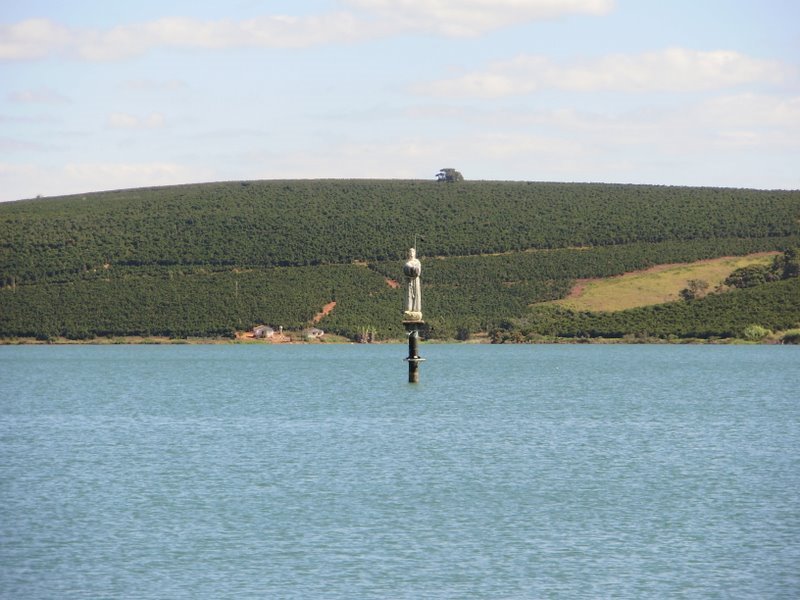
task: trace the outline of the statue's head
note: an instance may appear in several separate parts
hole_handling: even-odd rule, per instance
[[[420,262],[416,257],[416,252],[414,248],[409,249],[409,258],[403,266],[403,270],[405,275],[410,278],[415,278],[420,276],[421,272],[421,266]]]

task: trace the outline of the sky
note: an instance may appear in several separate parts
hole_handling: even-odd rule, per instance
[[[140,0],[0,0],[0,201],[136,187],[228,180],[344,178],[434,179],[440,168],[457,168],[467,180],[499,180],[634,183],[800,190],[800,3],[795,0]]]

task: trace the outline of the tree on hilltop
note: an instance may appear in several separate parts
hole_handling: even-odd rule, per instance
[[[463,176],[460,172],[453,168],[443,168],[437,175],[437,181],[455,182],[464,180]]]

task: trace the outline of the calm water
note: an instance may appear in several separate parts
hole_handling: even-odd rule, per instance
[[[407,385],[404,346],[228,346],[0,347],[0,595],[5,598],[791,598],[800,597],[800,347],[634,346],[423,346],[422,384]]]

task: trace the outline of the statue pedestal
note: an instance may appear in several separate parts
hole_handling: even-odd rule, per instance
[[[408,335],[408,346],[409,354],[406,360],[409,366],[409,383],[419,383],[419,364],[426,360],[419,356],[419,332],[425,324],[423,320],[415,320],[413,321],[402,321]]]

